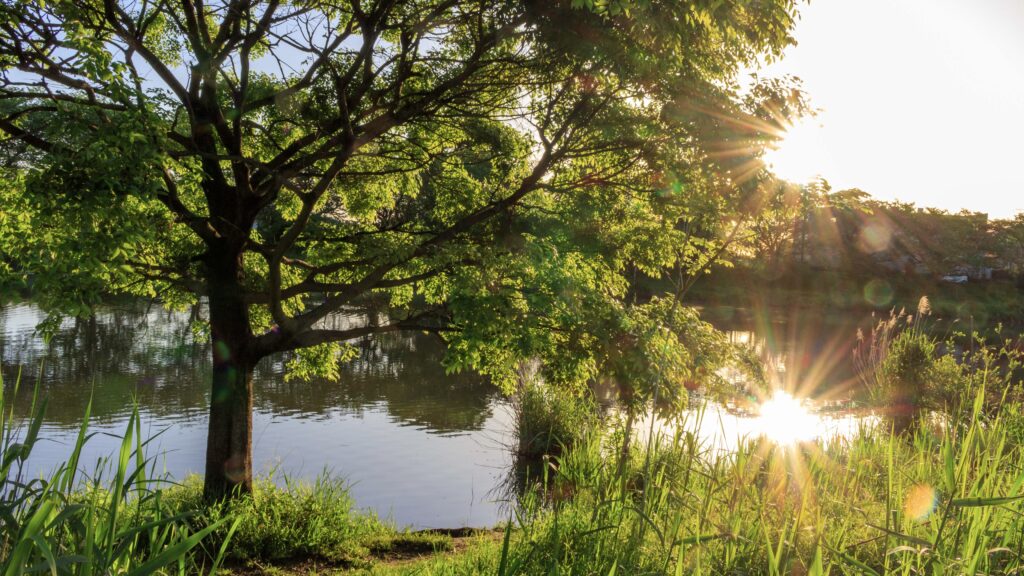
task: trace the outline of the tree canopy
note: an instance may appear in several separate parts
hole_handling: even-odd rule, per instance
[[[207,298],[214,359],[206,492],[218,494],[251,478],[251,369],[269,354],[291,352],[293,374],[337,376],[337,363],[352,353],[345,343],[368,334],[404,330],[436,331],[447,341],[449,369],[473,368],[508,386],[523,358],[540,358],[547,379],[572,385],[602,374],[642,377],[645,386],[677,383],[700,363],[699,322],[664,299],[642,306],[627,303],[627,271],[691,267],[720,248],[713,237],[697,243],[688,226],[739,206],[756,185],[757,153],[775,125],[758,107],[782,92],[769,84],[755,102],[739,98],[735,77],[741,66],[782,53],[796,12],[791,0],[744,1],[602,0],[12,0],[0,4],[0,144],[3,163],[0,275],[31,285],[33,297],[54,314],[86,315],[104,293],[154,296],[172,308]]]

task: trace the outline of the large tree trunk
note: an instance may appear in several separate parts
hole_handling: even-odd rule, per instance
[[[252,373],[257,359],[252,353],[248,310],[242,296],[242,289],[239,281],[241,268],[240,255],[210,253],[207,267],[213,363],[213,370],[204,490],[205,496],[210,502],[252,491],[252,418],[253,402]]]

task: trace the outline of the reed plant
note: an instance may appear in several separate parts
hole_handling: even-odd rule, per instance
[[[1022,428],[1021,384],[1014,380],[1016,356],[1006,343],[969,349],[929,341],[936,347],[924,348],[925,360],[946,370],[944,387],[926,381],[942,417],[923,410],[915,412],[916,423],[905,430],[865,423],[853,435],[781,446],[763,438],[742,440],[735,450],[725,451],[695,435],[685,421],[632,447],[623,467],[616,452],[622,433],[603,424],[582,435],[574,448],[558,455],[546,470],[547,482],[531,485],[542,493],[522,497],[501,548],[482,546],[470,558],[426,565],[420,574],[472,574],[485,565],[498,574],[855,574],[1018,574],[1024,567],[1024,449],[1019,441]],[[910,371],[881,357],[874,369]],[[912,328],[903,330],[906,338],[926,338],[925,332]],[[900,335],[890,332],[889,355]],[[905,316],[895,315],[900,323],[911,324]],[[879,383],[894,375],[877,374]]]
[[[622,475],[603,448],[582,446],[560,458],[544,491],[563,492],[571,485],[572,498],[529,498],[512,525],[519,529],[494,555],[495,571],[502,575],[519,574],[1016,574],[1024,564],[1024,453],[1010,441],[1002,412],[987,418],[983,417],[984,390],[979,390],[971,403],[974,419],[965,427],[946,422],[941,429],[918,426],[910,437],[879,427],[866,427],[850,438],[781,447],[764,440],[747,440],[731,453],[720,452],[685,431],[652,441],[648,458],[645,447],[637,447]],[[455,570],[457,563],[450,563],[442,573],[474,573]]]
[[[230,523],[229,518],[195,529],[185,514],[176,514],[163,500],[164,489],[170,481],[154,474],[153,460],[145,456],[147,441],[142,437],[138,410],[130,415],[117,454],[111,459],[97,463],[87,474],[80,469],[82,450],[92,435],[89,431],[90,408],[86,410],[75,441],[65,462],[43,476],[27,477],[25,465],[40,439],[47,403],[35,388],[28,418],[19,418],[13,407],[19,382],[15,381],[11,396],[6,395],[0,378],[0,575],[13,576],[24,574],[87,575],[211,574],[217,571],[229,540],[211,554],[194,554],[196,547],[215,531]]]

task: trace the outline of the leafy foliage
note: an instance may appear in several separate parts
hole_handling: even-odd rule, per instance
[[[55,314],[87,315],[103,293],[143,294],[180,307],[208,298],[214,355],[214,396],[210,425],[220,453],[209,456],[251,478],[248,375],[261,357],[305,349],[291,365],[296,376],[335,375],[341,344],[369,334],[403,330],[437,331],[448,341],[451,370],[473,368],[508,386],[518,361],[540,357],[549,382],[576,385],[609,368],[660,388],[697,355],[667,349],[679,341],[676,312],[625,305],[631,271],[701,270],[722,253],[714,234],[691,234],[695,227],[708,231],[756,185],[759,153],[774,129],[757,101],[740,99],[733,76],[762,55],[778,55],[789,42],[796,7],[792,0],[756,2],[430,0],[315,2],[18,0],[0,5],[0,150],[8,175],[3,194],[19,212],[18,230],[2,230],[5,279],[30,284],[34,297]],[[217,465],[207,472],[210,492],[224,492],[230,483]],[[664,370],[639,366],[648,352],[666,363]],[[622,336],[631,343],[614,361]]]

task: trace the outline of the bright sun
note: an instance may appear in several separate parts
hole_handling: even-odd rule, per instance
[[[822,124],[808,120],[796,124],[788,128],[780,141],[764,155],[763,160],[772,172],[781,179],[798,184],[809,182],[825,172],[828,164],[828,158],[824,142]]]
[[[756,422],[757,432],[774,442],[781,445],[787,445],[814,439],[817,431],[818,418],[807,409],[802,402],[782,390],[776,390],[772,397],[766,400],[761,404]]]

